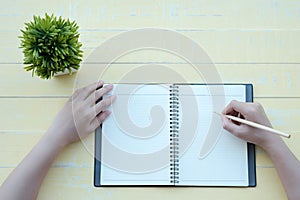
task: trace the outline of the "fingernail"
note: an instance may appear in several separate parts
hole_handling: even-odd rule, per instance
[[[109,84],[105,87],[110,90],[111,89],[113,88],[113,85],[111,84]]]

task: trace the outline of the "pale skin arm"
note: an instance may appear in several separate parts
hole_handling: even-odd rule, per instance
[[[102,81],[98,82],[76,91],[56,117],[53,123],[40,140],[31,151],[13,171],[0,187],[0,199],[11,200],[31,200],[36,199],[42,182],[57,155],[63,148],[69,144],[77,141],[81,138],[85,137],[96,129],[105,119],[110,113],[104,109],[114,101],[115,96],[110,96],[95,104],[96,100],[100,99],[102,96],[112,89],[112,85],[109,85],[97,90],[97,89],[103,85]],[[76,113],[80,113],[80,115],[76,115]]]
[[[300,199],[300,192],[299,188],[300,184],[300,162],[293,154],[282,139],[282,138],[266,131],[257,129],[244,124],[239,124],[232,121],[225,117],[223,117],[223,127],[234,135],[240,138],[255,144],[259,146],[265,150],[268,154],[273,162],[287,195],[290,200]],[[223,114],[227,114],[237,116],[239,112],[245,119],[265,125],[269,127],[272,127],[270,122],[267,117],[262,106],[258,103],[248,103],[233,101],[224,109]]]

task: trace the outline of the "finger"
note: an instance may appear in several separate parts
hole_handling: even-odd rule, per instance
[[[229,119],[227,117],[223,116],[223,128],[228,131],[234,135],[238,134],[237,133],[237,131],[239,127],[240,126],[234,123]]]
[[[222,112],[223,115],[230,114],[233,110],[233,105],[232,107],[233,101],[231,101],[224,109]]]
[[[94,106],[96,102],[97,104],[99,100],[100,100],[102,96],[108,93],[112,89],[113,85],[109,84],[94,91],[94,93],[90,94],[90,95],[87,100],[88,103],[87,104],[91,106]]]
[[[80,89],[77,89],[79,90],[75,93],[78,93],[78,96],[83,99],[85,99],[89,97],[91,93],[94,93],[92,92],[96,91],[96,89],[102,86],[103,86],[104,83],[101,79],[100,81],[93,83],[87,86]]]
[[[233,106],[233,110],[234,110],[239,113],[243,115],[243,116],[248,113],[249,109],[249,107],[250,103],[245,102],[235,101],[232,106]]]
[[[102,100],[96,104],[94,108],[95,110],[97,115],[101,112],[103,111],[115,101],[116,98],[117,97],[113,95],[109,97]]]
[[[110,111],[106,110],[104,111],[94,119],[91,121],[91,127],[92,131],[94,130],[101,125],[104,121],[111,113]]]
[[[95,91],[94,95],[90,95],[90,99],[91,99],[90,101],[94,106],[95,102],[99,101],[104,95],[108,93],[112,90],[113,86],[114,85],[110,84],[108,85],[107,85],[103,87],[102,88]]]
[[[229,105],[226,107],[222,113],[224,114],[228,114],[232,115],[237,116],[238,113],[242,113],[240,114],[245,115],[246,112],[247,114],[248,106],[249,103],[237,101],[236,100],[232,100],[234,101],[231,101]]]

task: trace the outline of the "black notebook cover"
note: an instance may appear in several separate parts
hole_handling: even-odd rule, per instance
[[[248,143],[248,164],[249,182],[249,187],[255,187],[256,185],[256,162],[255,149],[255,145],[251,143]],[[253,85],[251,84],[246,84],[246,102],[253,102]]]

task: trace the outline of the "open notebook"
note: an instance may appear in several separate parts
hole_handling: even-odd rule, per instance
[[[96,131],[95,144],[94,186],[127,186],[131,185],[138,186],[152,185],[189,186],[256,186],[255,161],[255,146],[239,139],[222,129],[222,119],[213,112],[219,112],[233,99],[248,102],[252,101],[252,84],[207,85],[203,84],[148,84],[144,85],[130,84],[116,84],[110,94],[116,95],[117,99],[109,109],[112,113]]]

